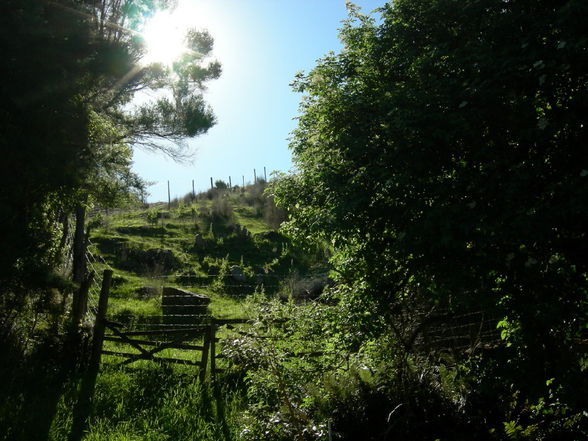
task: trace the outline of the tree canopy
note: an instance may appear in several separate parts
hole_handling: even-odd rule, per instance
[[[588,8],[583,1],[398,0],[381,8],[381,22],[363,15],[351,5],[350,17],[341,30],[342,52],[324,57],[310,73],[297,75],[293,89],[304,94],[299,119],[291,144],[297,172],[284,176],[273,189],[277,202],[289,210],[291,219],[285,228],[294,236],[327,239],[338,252],[333,261],[342,281],[349,283],[356,300],[377,302],[379,313],[392,317],[401,302],[416,301],[417,294],[450,308],[483,308],[500,311],[510,340],[543,380],[543,375],[564,376],[580,370],[577,361],[563,363],[575,352],[574,342],[586,325],[587,277],[588,172],[585,142],[587,138],[588,34],[581,18]]]
[[[4,67],[0,76],[0,118],[3,159],[0,163],[0,227],[5,251],[0,259],[0,289],[6,289],[14,280],[32,282],[34,272],[47,275],[61,260],[60,240],[62,220],[77,205],[94,201],[106,205],[115,203],[130,192],[141,191],[145,184],[130,170],[133,145],[159,150],[177,159],[187,154],[181,140],[206,132],[215,122],[214,114],[202,97],[205,82],[220,75],[220,63],[207,60],[214,42],[208,32],[193,30],[188,33],[186,55],[169,67],[156,63],[145,66],[141,59],[146,47],[137,29],[156,9],[173,3],[168,1],[134,0],[101,0],[17,1],[7,0],[0,7],[0,53]],[[130,104],[136,92],[154,90],[156,98],[138,105]]]

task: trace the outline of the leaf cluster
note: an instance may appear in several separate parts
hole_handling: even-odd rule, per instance
[[[575,409],[583,407],[573,391],[582,376],[578,344],[585,332],[588,294],[587,224],[588,173],[585,169],[586,107],[588,53],[585,49],[588,36],[578,17],[587,10],[583,2],[534,0],[525,2],[428,0],[418,2],[400,0],[383,6],[378,22],[353,8],[341,31],[343,51],[323,57],[312,71],[298,75],[292,86],[303,94],[298,125],[291,142],[296,172],[281,178],[271,189],[277,203],[290,211],[286,231],[300,239],[327,240],[337,250],[333,260],[340,281],[350,285],[351,299],[374,301],[381,316],[390,324],[405,306],[420,302],[454,310],[485,310],[507,317],[508,360],[525,378],[503,371],[501,379],[510,378],[528,398],[544,395],[546,378],[561,380]],[[372,323],[377,315],[367,314],[362,321]]]

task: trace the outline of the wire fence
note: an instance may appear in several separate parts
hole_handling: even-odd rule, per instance
[[[93,320],[95,320],[98,309],[98,303],[103,281],[103,269],[99,266],[103,266],[110,269],[110,265],[100,256],[95,256],[88,248],[86,251],[86,262],[90,271],[93,275],[93,280],[88,291],[88,312]]]
[[[425,350],[454,350],[463,351],[485,345],[499,344],[502,340],[497,324],[503,318],[499,311],[467,311],[459,313],[453,313],[447,310],[442,310],[421,314],[417,313],[409,307],[406,312],[410,317],[411,325],[400,320],[398,324],[419,330],[411,337],[413,346]],[[274,273],[250,275],[246,277],[241,274],[189,274],[149,274],[140,277],[144,286],[137,289],[137,298],[162,298],[162,286],[179,286],[186,289],[210,288],[216,283],[229,293],[235,290],[251,292],[261,288],[277,290],[289,284],[291,289],[297,282],[301,290],[308,289],[301,282],[301,277],[293,273],[283,274]],[[167,311],[163,304],[159,304],[160,311],[152,314],[130,313],[116,313],[114,318],[137,331],[146,330],[190,328],[203,323],[211,319],[210,311],[202,312],[202,305],[188,304],[182,301],[192,295],[188,293],[179,295],[167,295]],[[86,256],[89,270],[95,275],[89,291],[88,300],[89,312],[95,319],[102,282],[102,269],[111,267],[102,256],[96,256],[89,249]],[[141,292],[141,288],[153,288],[151,295],[144,296]]]
[[[436,311],[435,316],[423,317],[416,320],[419,330],[414,339],[414,347],[424,350],[442,350],[461,351],[474,350],[483,346],[490,346],[498,344],[502,341],[500,329],[497,328],[497,323],[503,318],[499,311],[490,311],[482,310],[454,313],[448,310]]]

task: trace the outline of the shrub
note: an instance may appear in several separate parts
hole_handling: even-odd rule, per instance
[[[216,180],[214,183],[214,187],[219,190],[225,190],[229,188],[229,184],[222,180]]]
[[[287,213],[285,209],[281,207],[277,207],[272,196],[267,196],[265,203],[263,207],[263,217],[266,223],[267,223],[273,228],[279,228],[283,222],[287,220]]]
[[[159,219],[159,212],[155,209],[151,209],[146,212],[146,216],[147,220],[151,225],[155,226],[157,223]]]
[[[222,221],[226,223],[234,223],[234,214],[233,209],[231,205],[226,198],[217,198],[213,200],[212,205],[210,212],[211,219],[215,221]]]
[[[301,276],[297,273],[294,273],[287,278],[281,283],[280,296],[282,298],[291,298],[296,301],[318,300],[326,287],[332,285],[333,281],[327,275]]]
[[[480,412],[475,419],[464,412],[468,394],[461,368],[453,359],[435,360],[407,353],[391,327],[373,338],[359,328],[357,319],[366,313],[344,301],[321,304],[312,301],[302,305],[269,299],[261,294],[248,298],[247,309],[254,318],[254,325],[245,333],[236,334],[222,350],[235,366],[245,368],[250,406],[244,417],[243,438],[247,440],[376,440],[408,439],[415,440],[449,439],[453,440],[492,439]]]
[[[169,272],[181,268],[184,264],[175,254],[172,250],[157,248],[147,249],[137,248],[130,246],[126,246],[117,252],[117,265],[121,268],[144,273],[150,272],[156,274],[162,272]]]

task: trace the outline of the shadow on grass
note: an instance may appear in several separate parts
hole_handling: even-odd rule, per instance
[[[26,359],[10,348],[3,348],[0,366],[0,377],[3,384],[0,388],[0,439],[8,441],[44,441],[48,439],[51,425],[57,411],[58,404],[70,379],[69,369],[65,369],[63,364],[56,361],[55,354],[49,353],[51,347]]]
[[[197,373],[186,367],[179,369],[147,362],[133,368],[104,363],[96,378],[89,371],[82,375],[70,375],[71,369],[59,368],[67,365],[58,358],[39,353],[25,361],[23,357],[2,352],[0,367],[2,382],[0,389],[0,441],[25,441],[66,440],[70,441],[112,439],[175,439],[187,441],[231,441],[237,438],[239,427],[239,414],[246,406],[244,389],[230,381],[200,383]]]
[[[237,391],[208,383],[199,383],[197,372],[192,372],[186,367],[176,368],[145,361],[136,367],[122,367],[108,363],[104,364],[94,386],[90,378],[83,380],[78,398],[78,403],[74,411],[74,423],[68,441],[80,441],[85,436],[92,440],[109,439],[136,439],[173,439],[189,441],[231,441],[235,439],[238,428],[237,414],[244,405],[244,395]]]

